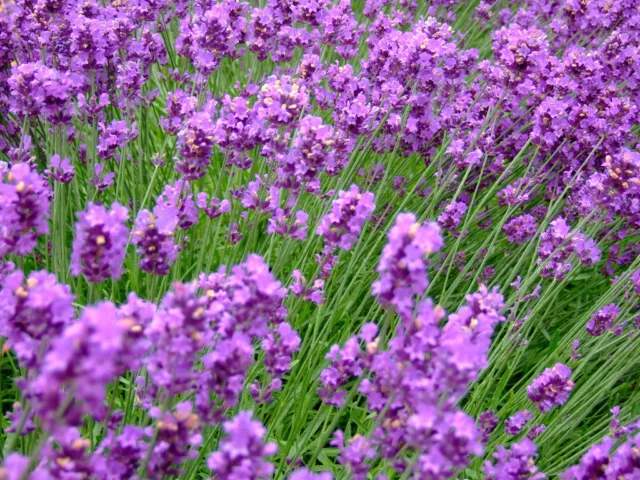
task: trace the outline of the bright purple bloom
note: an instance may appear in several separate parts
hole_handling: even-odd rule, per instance
[[[398,215],[396,223],[390,230],[388,234],[389,243],[384,247],[377,271],[380,275],[380,279],[373,284],[373,293],[383,305],[390,304],[401,317],[409,316],[413,307],[414,297],[423,295],[429,283],[427,272],[425,256],[440,250],[444,245],[438,225],[434,223],[420,225],[412,213],[404,213]]]
[[[193,197],[190,184],[182,179],[178,179],[173,185],[166,185],[162,193],[156,200],[156,204],[167,210],[176,209],[178,217],[178,227],[183,230],[187,230],[198,221],[198,212]]]
[[[307,228],[308,214],[301,210],[295,211],[295,220],[291,219],[291,212],[277,207],[269,221],[267,229],[267,233],[274,233],[289,238],[300,240],[304,240],[307,236]]]
[[[157,432],[157,438],[149,459],[146,472],[148,478],[159,480],[167,476],[177,477],[183,472],[180,466],[186,459],[197,457],[197,448],[202,444],[202,437],[200,433],[201,424],[197,415],[193,413],[190,401],[177,404],[173,412],[162,412],[157,406],[151,409],[150,415],[156,422]]]
[[[197,98],[188,95],[183,91],[179,89],[174,92],[168,92],[166,105],[167,117],[161,118],[159,122],[161,127],[168,133],[174,135],[178,134],[182,128],[187,117],[194,113],[197,107]]]
[[[119,279],[123,271],[122,267],[124,260],[129,231],[125,225],[128,218],[128,210],[115,202],[108,211],[105,206],[90,203],[87,210],[77,214],[79,220],[76,224],[76,231],[72,249],[71,262],[71,271],[74,276],[83,275],[90,282],[98,283],[110,278]]]
[[[535,220],[531,215],[526,214],[521,216],[513,217],[503,226],[503,230],[509,241],[518,245],[519,245],[532,239],[537,230],[537,224]]]
[[[541,434],[546,430],[546,425],[542,424],[540,424],[532,427],[530,431],[527,433],[527,437],[531,440],[533,440]]]
[[[509,435],[514,436],[519,434],[526,423],[527,424],[533,418],[533,414],[531,414],[528,410],[524,410],[515,413],[505,421],[505,432]]]
[[[606,437],[599,443],[592,445],[582,457],[579,464],[571,467],[565,472],[560,475],[563,480],[579,480],[602,479],[608,478],[604,475],[610,460],[610,454],[615,442],[610,437]]]
[[[100,158],[106,160],[114,157],[117,150],[125,147],[127,143],[137,137],[137,131],[135,121],[130,127],[125,120],[113,120],[110,124],[106,125],[103,123],[100,124],[100,132],[99,141],[97,147],[97,151]]]
[[[69,286],[57,283],[56,276],[45,271],[31,272],[27,278],[21,269],[7,275],[1,284],[0,293],[0,336],[6,337],[9,346],[13,348],[22,365],[28,367],[34,367],[38,365],[43,354],[42,347],[48,345],[52,340],[60,335],[65,327],[72,321],[74,314],[74,308],[72,304],[75,298],[72,294]]]
[[[2,221],[0,228],[0,259],[11,253],[22,256],[31,252],[35,246],[38,237],[49,232],[48,218],[50,217],[50,190],[47,182],[27,163],[18,163],[10,166],[0,161],[0,176],[2,180],[0,184],[0,217]]]
[[[348,191],[339,191],[338,198],[333,201],[330,211],[321,219],[316,231],[317,234],[325,237],[325,243],[333,247],[342,249],[346,251],[350,250],[356,242],[364,224],[375,210],[374,198],[374,194],[370,192],[361,193],[356,185],[352,185]]]
[[[171,266],[175,261],[178,253],[178,247],[174,242],[173,236],[179,220],[177,208],[164,208],[156,205],[152,213],[147,210],[139,211],[132,234],[133,242],[138,248],[137,252],[141,257],[139,264],[141,269],[149,273],[160,275],[167,275]]]
[[[342,465],[348,468],[351,473],[354,480],[366,480],[370,466],[366,460],[373,460],[376,456],[376,451],[373,447],[373,443],[367,438],[362,436],[356,437],[345,443],[344,435],[341,430],[337,430],[334,434],[334,438],[331,444],[339,448],[340,452],[338,460]]]
[[[207,216],[211,219],[217,218],[223,214],[231,211],[231,202],[225,199],[221,200],[214,197],[209,198],[205,192],[201,192],[197,194],[196,204],[199,208],[204,211]]]
[[[487,410],[489,411],[482,412],[478,418],[477,423],[479,427],[482,431],[483,442],[487,442],[491,434],[495,429],[499,421],[498,418],[493,410]]]
[[[260,422],[253,420],[251,412],[240,412],[231,420],[224,423],[225,437],[221,440],[218,451],[212,454],[207,461],[208,466],[214,474],[215,478],[222,480],[233,480],[237,479],[256,480],[269,478],[274,469],[273,465],[265,459],[275,454],[278,448],[275,443],[265,443],[264,438],[267,432]]]
[[[28,380],[26,385],[25,396],[31,403],[38,416],[47,428],[51,428],[60,421],[68,425],[78,425],[85,413],[99,419],[104,414],[103,405],[106,395],[106,387],[119,374],[117,360],[122,345],[125,326],[117,320],[117,310],[113,304],[106,302],[94,306],[85,308],[78,320],[67,325],[61,335],[53,340],[50,350],[45,356],[37,376]],[[74,401],[61,413],[60,408],[66,401],[71,390]]]
[[[603,307],[592,315],[591,319],[586,323],[586,329],[589,335],[594,336],[600,336],[606,331],[612,330],[615,322],[620,313],[620,308],[613,303]]]
[[[289,477],[289,480],[333,480],[333,476],[328,472],[313,473],[305,468],[301,468],[292,473]]]
[[[297,269],[293,271],[292,276],[294,282],[290,287],[291,292],[298,297],[304,296],[305,300],[311,301],[312,303],[321,304],[325,302],[324,291],[324,279],[316,279],[311,286],[307,286],[307,280],[303,277],[301,272]]]
[[[210,115],[207,111],[203,111],[194,114],[188,119],[184,128],[179,132],[177,146],[181,157],[175,160],[175,167],[176,171],[182,174],[186,180],[192,181],[201,178],[207,173],[211,158],[214,135],[214,126]]]
[[[535,444],[528,438],[524,438],[510,446],[512,447],[508,450],[502,445],[498,446],[497,451],[492,455],[496,459],[495,463],[486,462],[483,470],[488,480],[518,480],[526,478],[536,480],[543,479],[547,476],[539,471],[535,465],[534,460],[537,455],[537,449]]]
[[[540,412],[544,413],[548,412],[557,406],[564,404],[568,399],[574,384],[570,379],[571,373],[571,369],[561,363],[557,363],[553,368],[548,368],[527,387],[527,393],[531,401],[537,405]]]
[[[457,228],[468,208],[464,202],[457,201],[453,201],[445,207],[445,208],[438,218],[439,225],[445,230],[453,231]]]
[[[56,181],[63,184],[67,184],[71,182],[75,175],[75,169],[69,158],[61,159],[60,155],[53,155],[50,160],[49,168],[45,172]]]

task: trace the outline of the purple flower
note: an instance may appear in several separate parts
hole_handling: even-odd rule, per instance
[[[591,319],[586,323],[586,330],[590,336],[600,336],[606,331],[612,330],[615,322],[620,313],[619,307],[613,303],[603,307],[592,315]]]
[[[75,90],[74,82],[69,75],[65,75],[58,71],[47,67],[40,62],[24,63],[13,67],[10,76],[7,81],[11,94],[8,98],[12,112],[21,115],[30,115],[35,117],[42,113],[53,124],[67,123],[71,120],[70,109],[70,99]]]
[[[157,406],[151,409],[150,416],[156,421],[157,437],[147,465],[146,475],[152,479],[161,479],[167,476],[178,476],[183,472],[179,467],[187,458],[193,458],[197,456],[197,448],[202,444],[202,437],[200,433],[201,426],[198,416],[192,410],[190,402],[182,402],[177,404],[173,412],[162,412]]]
[[[409,316],[413,307],[414,296],[423,296],[429,283],[427,275],[427,266],[424,256],[439,251],[444,245],[438,225],[434,223],[422,225],[416,222],[415,216],[411,213],[398,214],[396,223],[390,230],[388,234],[389,243],[384,247],[377,271],[380,275],[380,279],[373,284],[373,293],[383,305],[390,304],[401,317]]]
[[[535,465],[534,460],[537,455],[537,449],[535,444],[528,438],[524,438],[510,446],[512,447],[508,450],[502,445],[498,446],[497,451],[492,455],[496,459],[495,463],[487,461],[483,469],[487,479],[494,480],[516,480],[527,478],[536,480],[546,478],[545,474],[541,473]]]
[[[34,367],[38,365],[44,352],[42,348],[49,345],[51,341],[59,336],[67,325],[71,323],[74,315],[74,308],[72,304],[75,298],[72,294],[69,286],[58,283],[55,276],[45,271],[32,272],[25,280],[25,275],[22,271],[18,270],[7,275],[1,284],[0,293],[0,335],[8,338],[8,345],[12,347],[23,366]]]
[[[574,384],[570,379],[571,373],[571,369],[561,363],[557,363],[553,368],[548,368],[527,387],[527,393],[531,401],[536,404],[540,412],[544,413],[548,412],[557,406],[564,404],[568,399]]]
[[[225,199],[221,200],[214,197],[209,198],[205,192],[201,192],[197,194],[196,204],[199,208],[204,211],[207,216],[211,219],[217,218],[223,214],[231,211],[231,202]]]
[[[125,326],[117,320],[117,310],[113,304],[106,302],[94,306],[85,308],[77,321],[67,325],[61,335],[54,339],[50,349],[45,356],[37,376],[27,381],[24,391],[26,398],[31,401],[32,406],[47,429],[62,421],[68,425],[78,425],[85,413],[99,419],[104,415],[103,405],[106,395],[106,387],[119,373],[117,360],[123,341]],[[66,409],[61,409],[64,405],[68,405]],[[72,391],[72,397],[67,398]]]
[[[527,437],[531,440],[533,440],[541,434],[546,430],[546,425],[542,424],[540,424],[532,427],[530,431],[527,433]]]
[[[127,143],[137,137],[137,131],[135,121],[130,127],[125,120],[114,120],[109,124],[100,123],[100,134],[97,148],[98,156],[103,160],[113,158],[117,150],[125,147]]]
[[[214,474],[215,478],[222,480],[233,480],[237,479],[256,480],[269,478],[275,468],[265,458],[276,454],[277,447],[275,443],[265,443],[264,438],[267,432],[260,422],[253,420],[251,412],[240,412],[231,420],[224,423],[225,437],[220,441],[219,449],[208,458],[207,465]]]
[[[356,185],[352,185],[348,191],[339,191],[338,198],[333,201],[330,211],[321,219],[316,231],[317,234],[325,237],[325,243],[330,246],[336,248],[340,248],[346,251],[350,250],[357,241],[363,226],[375,209],[374,198],[374,194],[370,192],[361,193]]]
[[[69,158],[61,159],[60,155],[53,155],[50,160],[49,168],[45,172],[56,181],[63,184],[67,184],[71,182],[75,175],[75,169]]]
[[[333,476],[329,472],[313,473],[305,468],[301,468],[292,473],[288,478],[290,480],[333,480]]]
[[[174,242],[173,236],[179,220],[177,208],[165,208],[161,206],[156,206],[151,214],[147,209],[139,212],[132,234],[133,244],[138,247],[137,251],[141,258],[139,264],[141,269],[149,273],[160,275],[167,275],[171,266],[175,261],[178,253],[178,247]]]
[[[542,233],[540,245],[538,252],[538,265],[544,265],[540,275],[546,278],[553,277],[558,280],[562,280],[567,272],[572,269],[572,264],[568,261],[571,254],[575,253],[584,265],[591,266],[600,259],[600,251],[592,240],[586,238],[581,233],[577,232],[572,234],[569,226],[563,218],[560,217],[551,222],[550,228],[546,231]]]
[[[102,192],[114,184],[115,176],[115,172],[110,172],[103,175],[104,165],[103,163],[96,163],[94,166],[94,172],[95,176],[90,178],[90,183],[99,191],[97,192]]]
[[[72,248],[71,263],[71,271],[74,276],[84,275],[87,281],[98,283],[110,278],[119,279],[123,271],[122,267],[129,232],[125,225],[128,218],[128,210],[115,202],[108,211],[105,206],[90,203],[87,210],[77,214],[79,220],[75,225],[76,232]]]
[[[166,104],[167,117],[161,118],[159,122],[160,126],[168,133],[174,135],[178,134],[182,128],[186,118],[195,112],[197,107],[197,98],[188,95],[183,91],[179,89],[174,92],[168,92]]]
[[[175,167],[176,171],[182,174],[186,180],[192,181],[201,178],[207,173],[212,152],[214,133],[214,126],[210,115],[207,111],[202,111],[194,114],[188,119],[184,128],[179,132],[177,146],[180,156],[175,162]]]
[[[267,229],[267,233],[274,233],[282,236],[299,240],[304,240],[307,236],[307,228],[308,214],[301,210],[295,211],[295,220],[290,221],[291,213],[290,211],[277,207],[273,213],[273,216],[269,220]]]
[[[299,350],[301,340],[296,331],[292,329],[288,323],[285,322],[278,325],[276,329],[268,334],[262,343],[262,349],[265,353],[264,363],[265,369],[270,375],[280,377],[290,369],[290,364],[294,353]]]
[[[579,464],[571,467],[565,472],[559,475],[564,480],[577,480],[601,479],[608,478],[603,474],[606,470],[610,460],[610,452],[614,445],[614,441],[610,437],[606,437],[599,443],[592,445],[582,457]]]
[[[366,480],[370,465],[366,462],[375,458],[377,453],[370,440],[362,436],[352,438],[349,442],[345,443],[344,434],[341,430],[337,430],[334,434],[334,438],[330,444],[338,447],[340,453],[338,460],[342,465],[348,468],[352,475],[354,480]]]
[[[439,225],[445,230],[453,231],[457,228],[468,208],[464,202],[454,201],[447,205],[438,218]]]
[[[35,246],[38,237],[49,232],[48,218],[50,217],[50,196],[51,192],[46,181],[26,163],[19,163],[8,166],[0,161],[0,175],[2,179],[0,186],[0,217],[2,221],[0,228],[0,259],[11,253],[23,256],[31,252]]]
[[[316,304],[321,304],[325,302],[324,291],[324,280],[320,279],[316,279],[311,286],[307,286],[307,280],[303,277],[301,272],[297,269],[293,271],[292,276],[294,282],[290,287],[291,292],[298,297],[304,296],[305,300],[310,301]]]
[[[498,418],[493,410],[487,410],[489,411],[482,412],[478,418],[477,423],[479,427],[482,431],[483,442],[486,443],[489,438],[491,434],[495,429],[499,421]]]
[[[156,200],[156,204],[167,210],[176,209],[178,217],[178,227],[183,230],[187,230],[198,221],[198,211],[191,192],[190,184],[182,179],[178,179],[173,185],[166,185],[161,195]]]
[[[527,410],[516,412],[516,413],[510,417],[505,421],[505,432],[509,435],[515,436],[519,434],[526,423],[527,424],[534,416]]]
[[[535,220],[531,215],[526,214],[521,216],[513,217],[504,225],[503,230],[509,242],[515,243],[519,245],[532,239],[537,230],[537,224]]]

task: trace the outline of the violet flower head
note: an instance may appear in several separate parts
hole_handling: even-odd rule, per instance
[[[232,267],[228,273],[224,266],[216,273],[206,276],[201,276],[200,283],[210,301],[208,312],[212,315],[217,333],[223,338],[229,338],[236,333],[241,333],[250,337],[264,338],[269,331],[268,324],[272,323],[277,324],[282,322],[286,316],[286,309],[283,304],[287,291],[273,275],[262,257],[252,253],[244,263]]]
[[[631,276],[630,279],[632,283],[634,291],[639,297],[640,295],[640,270],[636,270]]]
[[[45,271],[31,272],[27,278],[20,269],[6,276],[1,285],[0,292],[0,336],[7,337],[8,345],[12,347],[23,366],[34,367],[38,365],[42,352],[41,345],[46,345],[53,339],[59,336],[67,325],[71,323],[74,315],[74,308],[72,304],[75,298],[72,294],[70,286],[57,283],[56,276]]]
[[[293,219],[290,211],[277,207],[273,213],[273,216],[269,218],[267,230],[267,233],[280,235],[286,238],[290,238],[298,240],[304,240],[307,236],[307,228],[308,214],[301,210],[295,212],[295,219]]]
[[[290,286],[290,290],[296,297],[304,297],[306,300],[316,304],[321,304],[325,302],[324,291],[324,279],[316,279],[311,286],[307,285],[307,280],[298,269],[293,271],[292,276],[294,283]]]
[[[167,208],[156,206],[153,213],[146,210],[139,211],[132,234],[132,242],[138,247],[137,251],[141,258],[139,264],[143,271],[159,275],[167,275],[171,266],[175,262],[178,252],[178,247],[174,242],[173,236],[178,222],[178,212],[176,208]]]
[[[376,457],[376,451],[373,447],[373,442],[364,436],[355,437],[345,442],[344,434],[341,430],[337,430],[334,434],[334,438],[331,442],[332,445],[338,447],[340,454],[337,460],[350,471],[354,480],[366,480],[368,471],[372,466],[366,462]]]
[[[176,159],[175,164],[175,170],[183,175],[186,180],[192,181],[203,177],[207,172],[210,162],[212,151],[215,129],[210,115],[207,111],[203,111],[194,114],[187,120],[184,128],[179,132],[177,146],[179,150],[180,158]]]
[[[533,440],[540,435],[546,430],[546,425],[542,424],[540,424],[532,427],[530,431],[527,433],[527,437],[531,440]]]
[[[587,480],[597,478],[608,478],[602,475],[605,472],[610,461],[610,453],[615,443],[610,437],[605,437],[602,441],[596,444],[592,445],[582,457],[578,465],[574,465],[559,476],[564,480]]]
[[[351,377],[359,376],[363,370],[363,362],[361,349],[357,337],[351,337],[345,344],[343,348],[336,344],[332,346],[325,358],[331,360],[331,364],[320,373],[320,381],[323,385],[318,390],[319,395],[325,403],[340,407],[345,403],[347,393],[343,388],[348,382]]]
[[[201,192],[197,194],[196,201],[197,207],[203,210],[209,219],[213,219],[231,211],[231,203],[228,199],[219,200],[218,198],[214,197],[209,198],[205,192]]]
[[[166,185],[163,191],[156,200],[157,205],[167,209],[176,208],[178,213],[178,227],[183,230],[187,230],[198,221],[198,212],[193,197],[190,184],[182,179],[178,179],[173,185]]]
[[[533,216],[527,214],[516,217],[512,217],[503,227],[503,230],[509,242],[519,245],[532,239],[537,230],[537,224]]]
[[[137,131],[135,121],[130,127],[125,120],[113,120],[110,124],[106,125],[103,123],[100,124],[100,134],[97,148],[98,156],[104,160],[112,158],[115,156],[117,150],[125,147],[127,143],[137,137]]]
[[[91,184],[97,189],[99,193],[102,192],[114,184],[116,174],[114,172],[104,173],[104,164],[99,162],[94,165],[94,176],[89,179]]]
[[[279,163],[278,174],[280,185],[285,188],[297,189],[298,185],[303,185],[310,191],[319,191],[319,176],[332,161],[333,157],[334,131],[332,126],[324,124],[322,118],[313,116],[305,116],[299,123],[296,137],[293,141],[293,146],[287,155],[283,157]]]
[[[479,291],[466,296],[466,304],[460,307],[458,311],[449,315],[449,320],[443,329],[438,351],[443,358],[442,362],[447,372],[447,384],[449,388],[449,395],[453,397],[464,394],[464,387],[470,382],[476,379],[479,371],[487,365],[487,356],[495,326],[506,320],[501,311],[504,306],[504,299],[497,289],[490,290],[482,284]]]
[[[156,420],[157,437],[154,447],[150,454],[146,472],[148,478],[159,480],[168,476],[177,476],[184,472],[178,467],[186,460],[197,456],[197,448],[202,444],[201,424],[197,415],[193,413],[190,402],[182,402],[177,404],[173,412],[163,412],[157,407],[152,408],[150,414]]]
[[[74,276],[83,275],[88,282],[99,283],[109,278],[119,279],[123,272],[122,268],[129,233],[125,223],[128,219],[128,209],[115,202],[109,210],[104,206],[90,203],[86,211],[78,213],[78,221],[75,227],[75,236],[72,248],[71,263],[71,271]]]
[[[292,329],[289,323],[284,322],[278,325],[274,331],[270,332],[262,342],[262,349],[265,353],[264,363],[266,371],[271,375],[275,377],[280,377],[284,374],[289,371],[293,354],[300,349],[301,340],[296,331]]]
[[[493,410],[489,410],[481,413],[477,420],[478,427],[482,430],[482,437],[483,443],[486,443],[489,438],[491,434],[495,429],[499,421],[498,418]]]
[[[238,479],[257,480],[269,478],[275,467],[265,459],[275,454],[278,448],[275,443],[265,443],[264,438],[267,432],[259,421],[253,420],[251,412],[240,412],[231,420],[224,423],[225,437],[220,441],[219,449],[208,458],[207,465],[214,474],[215,478],[222,480],[234,480]]]
[[[74,90],[73,82],[68,75],[64,75],[58,71],[47,67],[40,62],[33,63],[23,63],[12,68],[11,76],[6,80],[11,92],[9,99],[11,111],[15,114],[37,116],[41,113],[54,124],[66,123],[70,120],[69,109],[69,102]]]
[[[616,304],[612,303],[603,307],[592,315],[591,319],[587,322],[586,327],[587,332],[590,336],[594,336],[596,337],[602,335],[605,331],[609,331],[613,329],[615,320],[616,320],[620,313],[620,309]]]
[[[11,253],[22,256],[31,252],[35,246],[37,239],[40,235],[49,233],[48,219],[50,215],[50,190],[47,182],[27,163],[19,163],[9,166],[0,162],[0,216],[2,223],[0,227],[0,259]]]
[[[45,172],[56,181],[62,184],[67,184],[71,182],[75,175],[75,169],[69,158],[61,159],[60,155],[53,155],[50,160],[49,168]]]
[[[306,468],[302,468],[293,472],[288,478],[288,480],[333,480],[333,476],[328,472],[324,472],[314,473]]]
[[[505,432],[509,435],[515,436],[519,434],[527,423],[532,420],[533,416],[528,410],[524,410],[515,413],[505,421]]]
[[[361,193],[358,187],[355,184],[350,187],[348,191],[339,191],[338,198],[333,201],[330,211],[322,218],[317,228],[316,233],[325,237],[325,243],[335,248],[339,248],[347,251],[351,249],[356,242],[364,224],[369,218],[375,209],[374,198],[374,194],[370,192]]]
[[[574,384],[570,379],[572,373],[570,368],[558,362],[554,367],[548,368],[527,387],[527,393],[531,401],[536,404],[540,412],[544,413],[548,412],[557,406],[564,404],[568,399]]]
[[[507,449],[502,445],[498,446],[497,451],[492,455],[496,459],[494,463],[487,461],[483,469],[487,480],[517,480],[525,478],[536,480],[540,480],[546,478],[545,474],[541,473],[535,465],[534,460],[537,456],[537,449],[535,444],[528,438],[524,438],[519,441],[511,445],[511,449]]]
[[[403,213],[398,215],[396,222],[387,235],[389,240],[383,251],[377,270],[380,275],[380,279],[373,283],[373,293],[383,305],[391,305],[401,317],[409,317],[414,304],[414,296],[423,296],[429,283],[425,256],[440,250],[444,244],[438,225],[434,223],[423,224],[417,223],[415,215],[411,213]]]
[[[167,116],[160,119],[159,124],[166,132],[172,135],[178,134],[182,128],[187,117],[188,117],[197,110],[197,98],[188,95],[183,91],[179,89],[175,91],[167,93],[167,97],[166,106]]]
[[[117,308],[107,301],[94,306],[85,308],[78,320],[67,325],[61,335],[53,340],[50,350],[45,356],[38,376],[28,381],[25,396],[30,400],[35,412],[49,429],[59,422],[77,426],[85,413],[99,419],[104,413],[103,409],[107,386],[119,374],[117,360],[122,343],[125,326],[117,320]],[[60,407],[64,404],[70,388],[72,389],[74,402],[60,415]]]
[[[468,207],[464,202],[457,201],[453,201],[445,207],[444,211],[439,215],[438,220],[439,225],[445,230],[454,231],[459,225]]]

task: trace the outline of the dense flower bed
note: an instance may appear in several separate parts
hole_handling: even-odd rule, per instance
[[[631,479],[640,477],[639,391],[640,361],[640,0],[581,0],[464,1],[312,0],[17,0],[0,8],[0,480],[176,478],[232,480],[429,479]]]

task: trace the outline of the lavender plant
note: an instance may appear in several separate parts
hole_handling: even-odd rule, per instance
[[[574,0],[429,0],[176,0],[12,0],[0,6],[0,480],[99,479],[333,480],[510,479],[620,480],[640,477],[640,343],[640,0]]]

